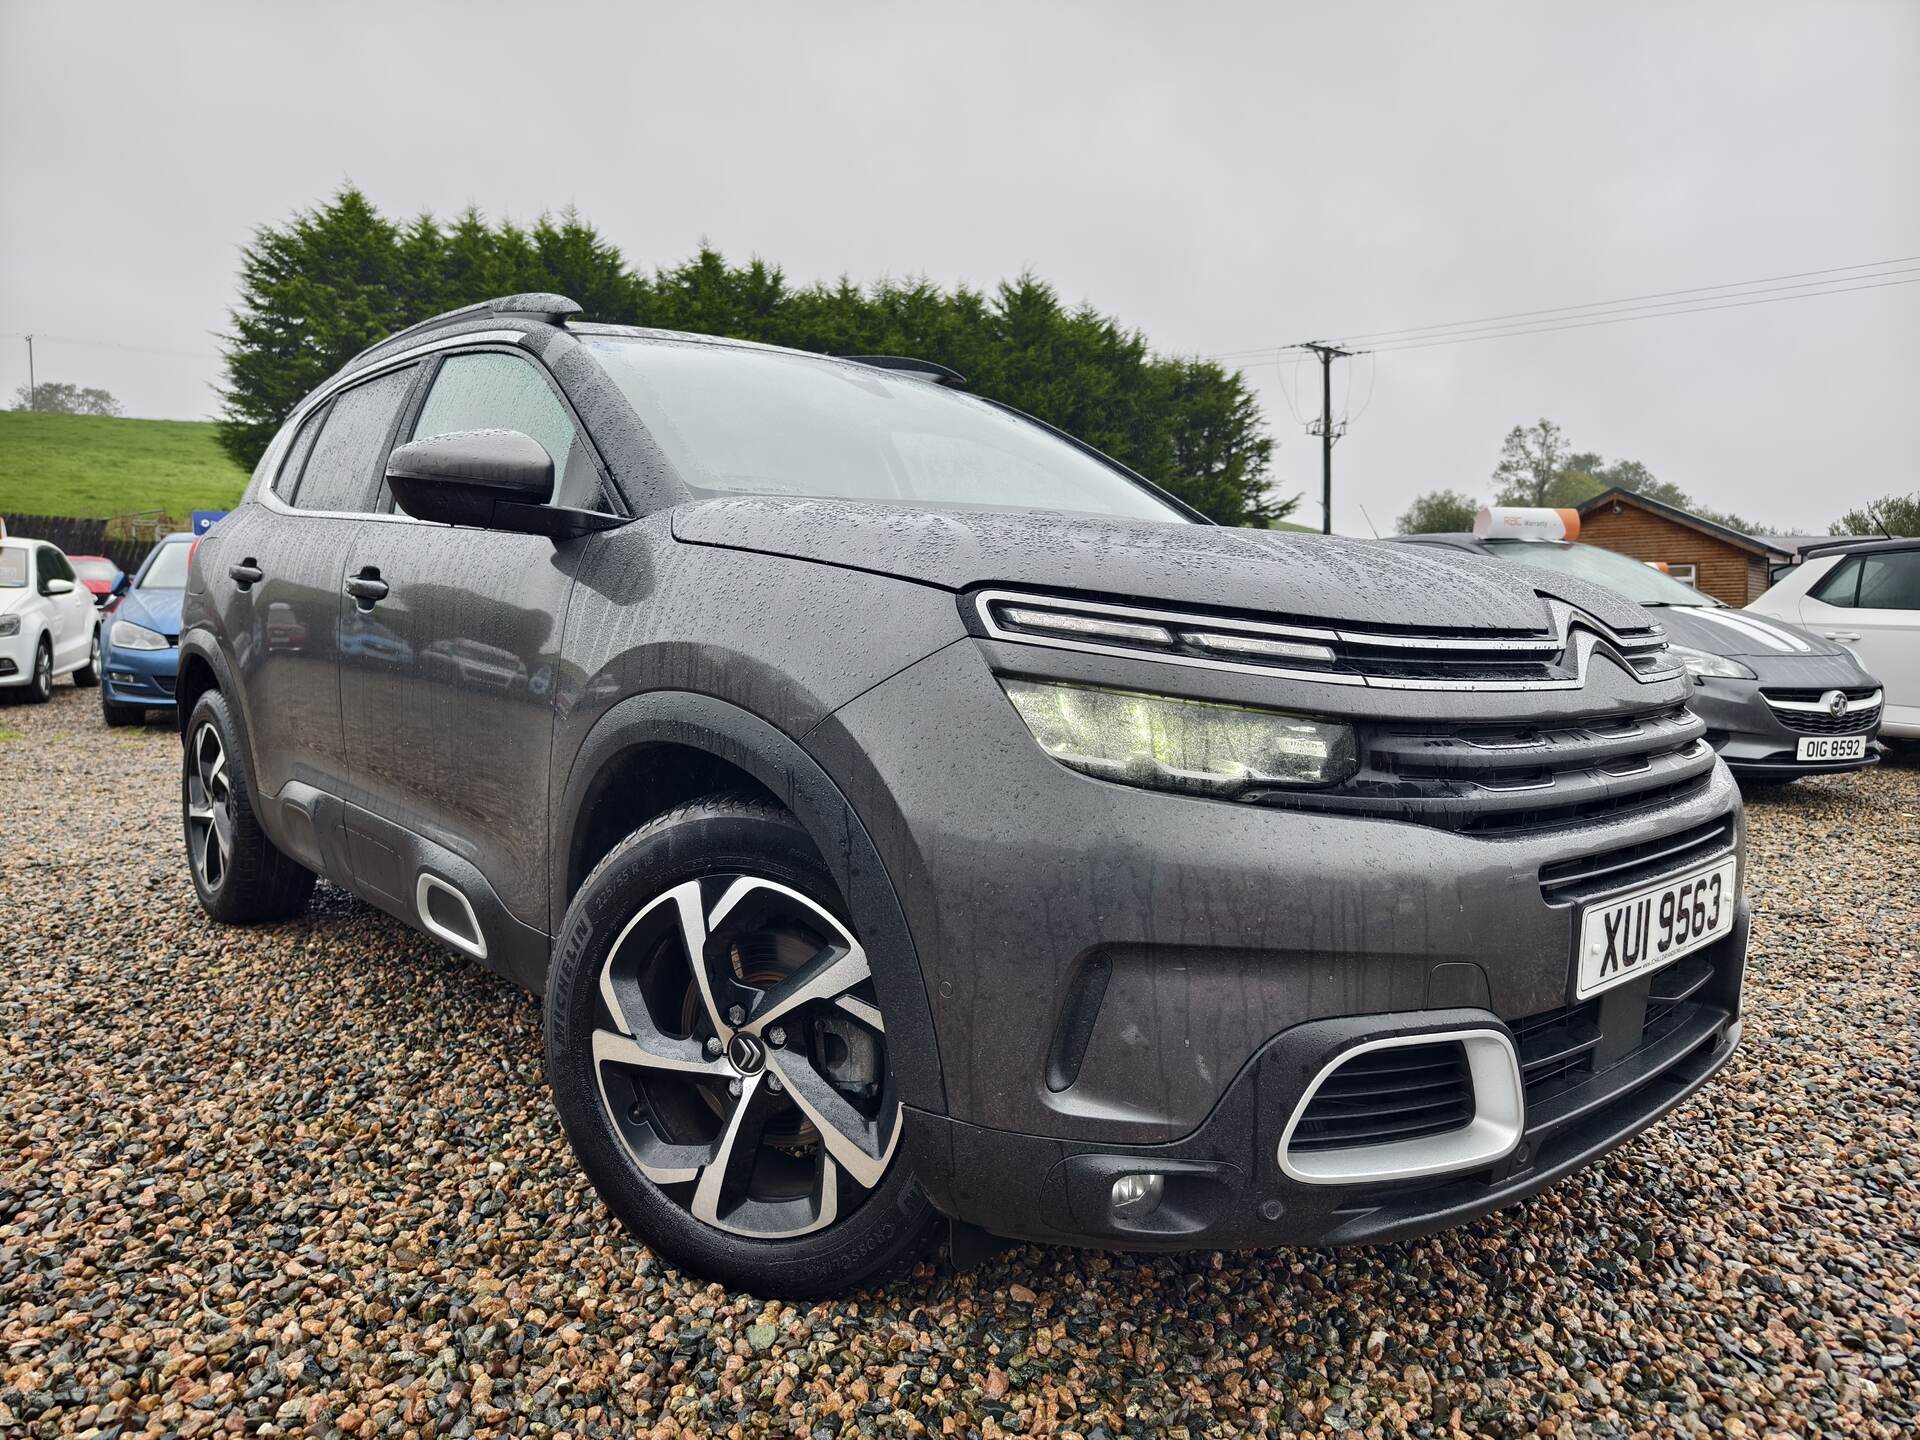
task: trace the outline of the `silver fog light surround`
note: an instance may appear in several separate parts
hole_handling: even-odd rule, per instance
[[[1325,785],[1345,778],[1357,768],[1357,753],[1352,727],[1275,711],[1075,684],[1002,678],[1002,686],[1041,748],[1059,763],[1099,778],[1152,788],[1226,797],[1260,787]]]

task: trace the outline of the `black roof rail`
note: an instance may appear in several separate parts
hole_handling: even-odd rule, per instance
[[[1903,548],[1920,542],[1913,537],[1881,536],[1843,537],[1821,541],[1799,547],[1796,559],[1801,561],[1829,553],[1890,548]]]
[[[921,376],[941,385],[956,388],[964,387],[967,383],[965,376],[949,367],[930,361],[911,357],[880,355],[854,355],[841,357],[848,361],[888,370]]]
[[[583,307],[568,297],[548,292],[526,292],[478,302],[430,317],[403,328],[366,347],[349,361],[346,368],[350,368],[365,357],[399,339],[490,313],[504,317],[531,319],[554,325],[562,324],[571,316],[583,313]]]

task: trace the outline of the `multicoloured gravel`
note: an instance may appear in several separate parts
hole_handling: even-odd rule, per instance
[[[1915,1119],[1920,1053],[1920,769],[1807,781],[1751,805],[1751,890],[1758,911],[1744,1050],[1702,1097],[1611,1158],[1521,1208],[1432,1239],[1368,1251],[1133,1257],[1021,1248],[960,1276],[928,1266],[891,1290],[836,1304],[768,1304],[679,1276],[617,1230],[573,1166],[542,1089],[538,1003],[352,900],[323,887],[303,921],[251,931],[215,928],[196,909],[180,857],[172,732],[104,730],[92,695],[62,686],[47,708],[7,707],[0,751],[0,1432],[36,1435],[955,1435],[1202,1436],[1297,1431],[1378,1435],[1912,1435],[1920,1421],[1920,1156]]]

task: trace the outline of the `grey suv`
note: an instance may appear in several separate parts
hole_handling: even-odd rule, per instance
[[[990,1235],[1135,1249],[1361,1242],[1425,1233],[1519,1199],[1620,1143],[1693,1092],[1734,1050],[1747,934],[1740,805],[1652,614],[1572,576],[1400,546],[1222,529],[1069,436],[966,392],[951,370],[896,356],[834,359],[731,341],[584,323],[560,296],[507,297],[425,322],[366,351],[294,410],[234,510],[196,547],[180,651],[184,826],[195,888],[210,915],[239,923],[295,915],[319,874],[545,997],[547,1073],[565,1133],[611,1210],[677,1264],[764,1295],[840,1291],[899,1271],[945,1228],[962,1250]]]

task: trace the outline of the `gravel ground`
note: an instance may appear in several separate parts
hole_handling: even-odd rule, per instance
[[[252,931],[214,928],[195,907],[179,851],[175,739],[167,729],[105,731],[93,695],[61,686],[52,706],[0,708],[0,1431],[41,1435],[895,1434],[1214,1435],[1293,1431],[1380,1434],[1914,1434],[1920,1402],[1920,1159],[1915,1139],[1920,911],[1920,770],[1808,781],[1752,805],[1752,891],[1758,911],[1744,1050],[1702,1097],[1608,1160],[1520,1208],[1426,1241],[1362,1251],[1130,1257],[1025,1248],[964,1276],[926,1267],[892,1290],[833,1305],[768,1304],[681,1277],[619,1232],[573,1167],[542,1088],[538,1004],[375,912],[323,887],[304,921]]]

